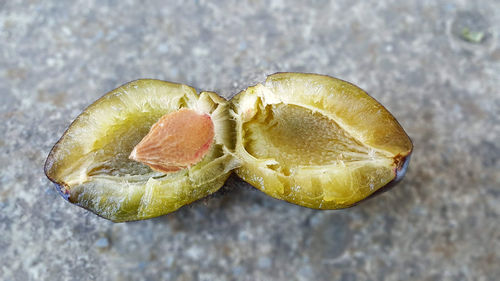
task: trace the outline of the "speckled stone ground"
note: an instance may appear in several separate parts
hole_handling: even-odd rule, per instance
[[[500,273],[500,90],[500,1],[459,1],[382,0],[378,1],[260,1],[27,1],[0,1],[0,280],[433,280],[498,280]],[[216,91],[227,97],[277,71],[298,71],[328,74],[356,83],[380,101],[397,117],[414,141],[415,150],[409,172],[403,182],[394,190],[351,209],[336,211],[315,211],[272,199],[232,176],[224,188],[211,198],[195,203],[169,215],[141,222],[114,224],[66,202],[57,194],[43,173],[43,163],[51,147],[74,118],[90,103],[109,90],[128,81],[140,78],[155,78],[185,83],[201,89]]]

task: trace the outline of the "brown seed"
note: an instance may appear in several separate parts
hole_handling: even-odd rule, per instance
[[[177,171],[191,166],[197,163],[206,155],[210,148],[214,138],[214,125],[209,114],[201,114],[193,110],[184,108],[174,112],[170,113],[163,116],[152,126],[149,132],[135,147],[129,157],[131,159],[145,164],[154,170],[167,173]]]

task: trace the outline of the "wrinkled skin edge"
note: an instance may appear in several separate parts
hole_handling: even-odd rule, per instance
[[[56,149],[59,145],[61,141],[66,134],[68,130],[74,122],[74,120],[68,127],[61,137],[51,149],[51,150],[45,162],[44,167],[44,173],[49,180],[54,183],[56,191],[62,196],[65,200],[70,202],[69,197],[69,190],[65,187],[68,186],[64,183],[56,180],[50,176],[49,175],[48,171],[49,167],[52,163],[54,161],[53,156],[53,154]]]

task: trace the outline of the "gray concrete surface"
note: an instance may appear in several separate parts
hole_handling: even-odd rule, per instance
[[[0,280],[449,280],[498,280],[500,273],[500,119],[500,2],[495,0],[459,1],[382,0],[378,1],[214,1],[3,1],[0,7]],[[43,174],[42,166],[50,149],[73,119],[89,104],[106,92],[128,81],[140,78],[155,78],[185,83],[204,90],[215,90],[226,97],[276,71],[297,71],[327,74],[356,83],[385,105],[398,119],[414,141],[415,151],[406,179],[394,190],[353,208],[339,211],[315,211],[272,199],[232,176],[221,192],[169,215],[146,221],[114,224],[63,201]]]

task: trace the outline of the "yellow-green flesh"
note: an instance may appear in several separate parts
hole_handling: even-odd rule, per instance
[[[411,143],[393,117],[379,104],[359,89],[345,82],[325,76],[304,74],[277,74],[269,77],[265,85],[259,84],[246,90],[235,97],[233,106],[237,122],[237,138],[236,153],[242,161],[242,166],[236,170],[237,174],[255,187],[276,198],[312,208],[331,209],[346,207],[357,203],[394,179],[399,163],[395,159],[397,155],[406,156],[411,150]],[[344,103],[353,103],[348,112],[334,112],[343,109],[336,108],[336,99]],[[350,87],[354,94],[339,93],[333,86]],[[389,136],[396,136],[401,139],[392,139],[393,144],[382,140]],[[365,112],[364,107],[377,110],[378,116],[374,117],[372,112]],[[385,122],[389,126],[381,127],[372,126],[372,121],[376,124]],[[295,83],[309,87],[293,87]],[[360,122],[353,121],[351,116],[355,116]],[[363,122],[363,113],[368,115]],[[366,103],[359,106],[359,102]]]
[[[232,139],[226,136],[231,127],[227,112],[228,103],[214,94],[205,92],[198,96],[193,88],[182,85],[154,80],[138,80],[125,85],[109,93],[89,107],[77,118],[50,153],[45,168],[48,177],[61,186],[63,192],[67,193],[70,201],[90,210],[101,216],[116,221],[138,220],[157,216],[171,212],[184,205],[206,196],[220,188],[229,175],[235,160],[226,152],[231,145]],[[168,174],[154,171],[145,165],[128,158],[133,148],[148,132],[150,128],[161,116],[185,107],[193,109],[211,116],[216,136],[209,152],[196,164],[180,171]]]

